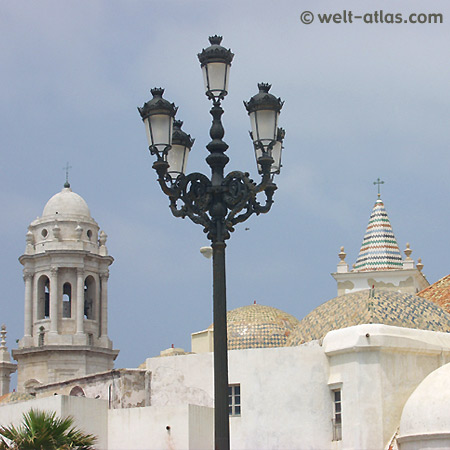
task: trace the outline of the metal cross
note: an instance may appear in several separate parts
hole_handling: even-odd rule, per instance
[[[377,181],[372,183],[375,185],[379,185],[377,186],[378,190],[378,197],[380,197],[380,185],[385,183],[383,182],[385,181],[380,180],[380,178],[377,178]]]
[[[73,167],[68,165],[70,164],[67,162],[65,167],[62,169],[66,171],[66,183],[64,183],[70,186],[68,179],[69,173],[69,169],[70,169]]]

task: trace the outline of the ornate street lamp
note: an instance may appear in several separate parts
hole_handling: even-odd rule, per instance
[[[262,175],[259,185],[250,178],[248,173],[233,171],[224,176],[224,168],[230,159],[224,153],[229,147],[222,139],[224,135],[221,117],[224,112],[220,104],[227,94],[230,67],[234,55],[230,50],[221,46],[222,36],[209,37],[210,46],[197,55],[203,71],[206,96],[214,103],[210,111],[213,118],[210,130],[211,141],[206,147],[210,153],[205,160],[211,168],[211,179],[200,173],[185,174],[187,158],[194,141],[191,137],[181,130],[182,121],[173,121],[177,110],[174,104],[162,98],[164,90],[160,88],[151,89],[154,98],[138,109],[145,124],[151,154],[158,157],[153,166],[158,175],[158,181],[164,193],[169,197],[171,210],[174,216],[183,218],[188,217],[195,223],[202,225],[207,236],[211,240],[213,252],[214,379],[215,419],[215,449],[220,450],[229,450],[228,375],[225,262],[225,244],[236,224],[243,222],[253,214],[268,213],[273,203],[273,196],[277,187],[273,181],[274,175],[280,173],[282,145],[285,133],[278,125],[278,118],[284,102],[269,93],[271,85],[262,83],[258,85],[260,91],[248,101],[244,103],[250,117],[251,131],[258,171]],[[264,191],[266,201],[262,205],[256,196]]]
[[[164,91],[162,88],[154,88],[150,90],[154,98],[144,104],[142,108],[138,108],[145,126],[150,151],[152,155],[157,155],[158,161],[163,161],[167,163],[168,153],[171,148],[172,140],[174,118],[178,108],[173,104],[162,98]]]

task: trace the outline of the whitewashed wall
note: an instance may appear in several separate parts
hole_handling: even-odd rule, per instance
[[[235,449],[297,449],[300,441],[303,449],[331,448],[332,429],[331,425],[332,411],[332,401],[330,391],[327,385],[328,373],[326,357],[318,342],[298,347],[237,350],[229,351],[229,384],[239,383],[241,387],[242,412],[240,417],[230,417],[231,446]],[[151,405],[180,405],[187,401],[210,406],[213,400],[213,381],[212,354],[196,354],[161,358],[151,358],[147,360],[147,370],[152,370],[152,386]]]
[[[214,447],[213,442],[213,408],[190,405],[180,405],[178,406],[165,406],[110,410],[108,421],[108,450],[173,450],[177,449],[194,450],[210,450]]]

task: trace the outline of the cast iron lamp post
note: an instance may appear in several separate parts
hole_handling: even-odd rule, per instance
[[[250,179],[248,173],[234,171],[224,176],[224,168],[230,159],[225,155],[228,145],[223,141],[224,131],[221,121],[223,111],[221,104],[228,92],[228,82],[233,53],[221,46],[222,36],[209,37],[210,46],[202,51],[198,56],[203,72],[206,96],[211,100],[213,105],[210,111],[213,118],[210,130],[211,141],[207,146],[209,153],[206,160],[211,169],[211,179],[200,173],[185,174],[187,158],[194,140],[181,129],[182,122],[174,120],[178,108],[163,98],[164,89],[156,88],[151,90],[153,98],[138,109],[145,125],[150,153],[156,157],[153,167],[158,175],[158,181],[163,191],[169,198],[171,211],[175,217],[188,217],[195,223],[202,225],[212,243],[213,255],[213,309],[214,331],[214,388],[215,410],[215,449],[220,450],[229,449],[228,375],[225,261],[225,244],[236,224],[243,222],[253,214],[267,213],[271,207],[276,186],[273,181],[274,175],[279,173],[281,166],[281,156],[284,130],[278,127],[278,117],[284,102],[269,93],[270,84],[258,84],[259,92],[248,101],[244,103],[250,117],[252,131],[251,132],[258,170],[261,180],[259,184]],[[265,202],[261,205],[256,194],[265,192]]]

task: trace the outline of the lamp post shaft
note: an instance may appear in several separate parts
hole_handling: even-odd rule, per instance
[[[214,224],[213,231],[209,236],[212,242],[213,254],[213,309],[214,331],[214,394],[215,450],[229,450],[228,378],[227,331],[226,284],[225,255],[225,240],[228,235],[225,225],[225,220],[227,209],[223,198],[222,185],[224,178],[224,168],[229,159],[224,153],[229,146],[222,140],[224,134],[224,130],[221,120],[223,112],[219,101],[215,101],[210,113],[213,119],[210,131],[211,142],[206,146],[210,153],[206,159],[211,168],[212,200],[210,207],[210,215]]]
[[[227,346],[226,292],[225,259],[225,250],[226,244],[223,242],[215,242],[212,244],[213,252],[213,307],[214,329],[214,380],[215,416],[215,450],[226,450],[230,449],[229,436],[228,388],[228,369]]]

